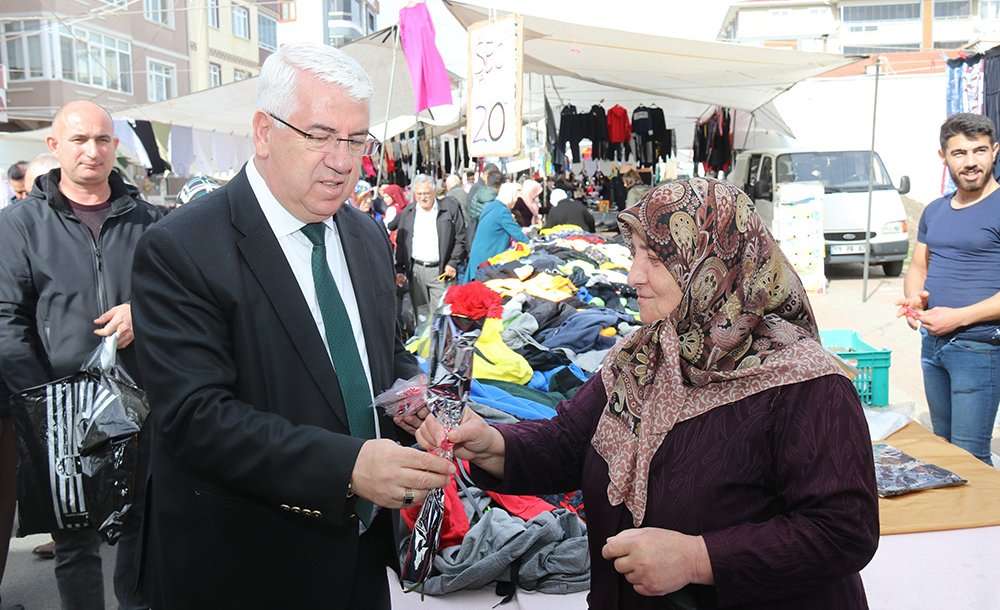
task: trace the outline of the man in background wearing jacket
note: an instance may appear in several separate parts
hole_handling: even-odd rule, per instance
[[[435,310],[449,285],[454,282],[459,268],[464,262],[468,250],[465,221],[458,203],[450,195],[439,199],[435,198],[434,182],[430,176],[418,174],[411,183],[415,202],[402,211],[390,229],[396,228],[397,232],[395,263],[397,287],[409,283],[412,302],[418,329],[431,320]]]
[[[113,167],[118,143],[108,111],[89,101],[74,101],[63,107],[55,117],[47,144],[61,166],[39,177],[30,196],[0,215],[0,373],[10,394],[75,373],[104,337],[118,332],[119,360],[138,382],[132,348],[131,271],[133,254],[140,235],[161,216],[155,207],[134,197]],[[55,574],[64,610],[105,610],[99,534],[92,529],[53,532],[56,545]],[[137,558],[135,554],[141,505],[135,504],[118,543],[115,577],[116,594],[122,609],[146,608],[135,594]],[[9,392],[0,397],[0,407],[8,410]],[[134,497],[142,499],[141,488]]]

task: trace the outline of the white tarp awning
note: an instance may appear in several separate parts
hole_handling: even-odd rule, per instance
[[[342,50],[357,60],[364,68],[372,79],[374,91],[370,106],[372,131],[379,139],[383,137],[383,122],[386,116],[386,105],[391,94],[387,138],[412,128],[419,121],[440,125],[456,123],[459,118],[459,103],[449,107],[432,108],[433,118],[425,111],[418,116],[414,112],[416,105],[409,71],[401,47],[396,54],[396,72],[391,93],[389,85],[393,62],[393,29],[389,28],[343,46]],[[256,106],[257,77],[255,77],[164,101],[115,111],[115,118],[142,119],[243,136],[250,136],[250,121]]]
[[[569,86],[563,100],[581,107],[589,99],[605,97],[608,104],[616,103],[614,92],[628,92],[629,101],[638,94],[647,98],[636,100],[636,104],[667,99],[722,106],[745,111],[755,111],[762,107],[768,124],[775,129],[791,132],[768,102],[801,80],[818,75],[856,60],[840,55],[813,53],[666,37],[608,29],[523,15],[524,23],[524,72],[562,77],[561,82],[584,81],[576,87],[590,94],[574,97]],[[464,27],[489,18],[490,9],[448,0],[443,3]],[[663,108],[666,115],[691,116],[692,106],[688,104],[677,104],[677,108]],[[595,85],[606,87],[612,94],[604,97],[600,90],[593,92]]]

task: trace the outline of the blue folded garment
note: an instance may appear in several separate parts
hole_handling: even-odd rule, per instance
[[[502,411],[522,420],[531,420],[550,419],[556,415],[556,411],[550,407],[530,400],[514,396],[502,389],[473,380],[471,386],[471,399],[476,402]]]

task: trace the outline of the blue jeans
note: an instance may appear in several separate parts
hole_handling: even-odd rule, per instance
[[[955,445],[968,451],[987,464],[992,464],[990,446],[992,433],[1000,399],[1000,345],[961,339],[943,339],[921,330],[923,335],[921,362],[925,389],[934,433]]]

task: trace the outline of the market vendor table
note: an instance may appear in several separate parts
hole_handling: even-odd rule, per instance
[[[874,558],[861,573],[871,610],[937,610],[945,608],[974,608],[978,610],[1000,610],[1000,525],[991,525],[1000,522],[1000,472],[985,466],[969,454],[945,442],[914,422],[884,440],[913,456],[949,468],[970,482],[962,487],[926,491],[897,498],[881,499],[879,503],[883,534]],[[395,574],[389,571],[394,610],[489,610],[500,601],[491,588],[474,591],[464,591],[437,598],[401,593]],[[530,609],[583,610],[587,609],[586,592],[560,596],[519,591],[515,599],[501,608],[513,610]]]

